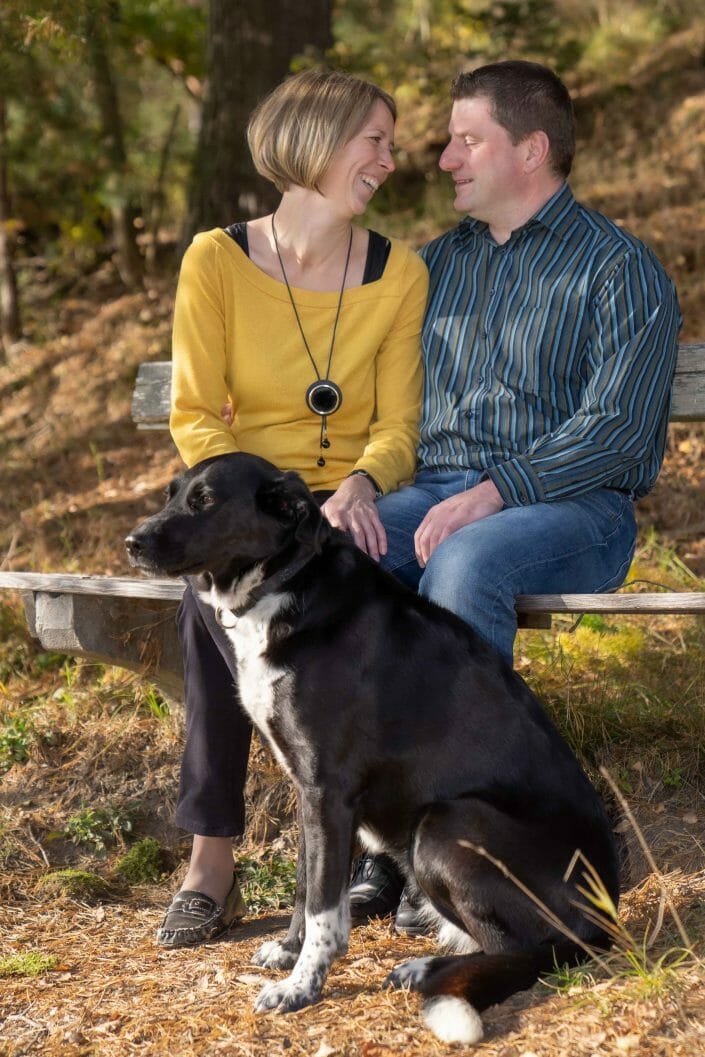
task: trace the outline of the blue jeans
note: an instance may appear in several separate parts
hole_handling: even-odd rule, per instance
[[[388,537],[388,551],[381,564],[409,587],[461,616],[512,662],[517,620],[513,599],[520,594],[601,592],[620,585],[628,573],[635,546],[636,524],[630,495],[605,488],[565,500],[506,508],[497,513],[459,529],[436,548],[424,570],[415,559],[413,536],[430,507],[475,485],[481,477],[479,471],[452,471],[420,470],[414,483],[380,499],[377,507]]]

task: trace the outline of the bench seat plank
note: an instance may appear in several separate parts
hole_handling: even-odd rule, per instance
[[[673,383],[673,391],[670,418],[670,422],[695,422],[705,420],[705,344],[679,345],[677,362]]]
[[[635,613],[656,614],[679,613],[705,613],[705,592],[678,591],[644,592],[524,595],[516,597],[516,610],[521,613]],[[150,599],[179,602],[184,590],[184,582],[179,579],[157,579],[95,576],[74,574],[51,574],[27,572],[0,572],[0,587],[42,593],[110,596],[114,597]]]
[[[630,614],[705,613],[705,592],[664,592],[584,594],[521,595],[516,598],[516,608],[518,612],[529,614],[534,613],[613,613]]]
[[[147,579],[75,574],[51,574],[28,572],[0,572],[0,588],[9,588],[58,594],[79,594],[179,601],[184,591],[184,582],[179,579]]]

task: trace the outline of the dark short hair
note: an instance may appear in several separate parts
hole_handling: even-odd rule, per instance
[[[547,135],[550,146],[550,161],[555,174],[566,178],[570,172],[575,152],[575,117],[572,102],[566,86],[552,70],[540,64],[519,60],[510,60],[484,65],[470,72],[457,75],[451,84],[451,97],[453,101],[480,96],[489,99],[493,119],[506,130],[515,145],[535,131],[541,130]]]
[[[270,92],[256,107],[250,119],[247,130],[248,143],[254,164],[258,172],[282,192],[294,185],[316,190],[337,151],[347,144],[362,128],[376,102],[381,101],[389,110],[394,121],[397,115],[395,103],[391,96],[378,86],[346,73],[322,69],[310,69],[288,78]]]

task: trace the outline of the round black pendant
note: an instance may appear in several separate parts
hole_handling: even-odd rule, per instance
[[[319,379],[308,387],[305,399],[309,410],[320,416],[328,416],[338,410],[342,402],[342,393],[339,387],[332,381]]]

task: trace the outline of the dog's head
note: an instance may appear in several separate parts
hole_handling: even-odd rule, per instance
[[[208,572],[216,580],[231,580],[256,563],[264,561],[288,548],[319,550],[330,532],[309,490],[296,473],[282,473],[266,460],[242,452],[210,457],[173,480],[168,487],[168,499],[163,509],[138,525],[125,540],[131,565],[153,575],[192,575]]]

